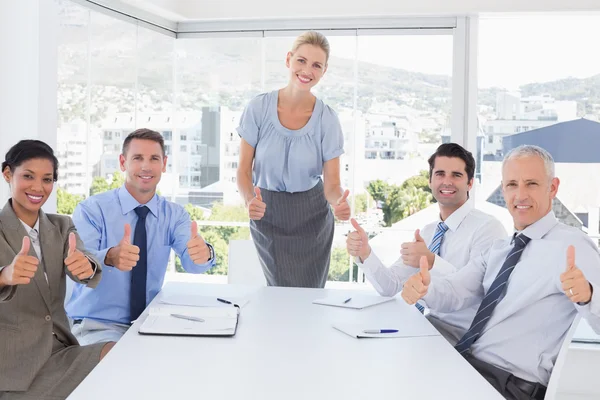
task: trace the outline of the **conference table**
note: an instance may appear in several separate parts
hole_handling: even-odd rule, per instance
[[[250,301],[242,307],[236,334],[232,337],[149,336],[137,332],[147,314],[148,308],[105,358],[71,394],[69,400],[122,399],[258,399],[262,400],[327,399],[355,400],[374,399],[420,399],[502,400],[501,396],[464,360],[415,307],[405,304],[401,298],[359,310],[313,304],[313,300],[330,296],[363,296],[366,291],[268,287],[169,282],[149,306],[157,305],[161,298],[172,294],[246,298]],[[333,328],[338,323],[354,323],[370,327],[413,326],[429,336],[398,338],[357,339]]]

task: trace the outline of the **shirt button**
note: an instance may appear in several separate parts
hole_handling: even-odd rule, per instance
[[[46,321],[50,321],[51,320],[51,316],[50,315],[46,315],[45,318]]]

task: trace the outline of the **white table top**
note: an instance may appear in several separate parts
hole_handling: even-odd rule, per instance
[[[314,299],[325,297],[332,290],[264,287],[253,288],[231,285],[211,285],[180,283],[169,283],[154,301],[165,293],[189,293],[230,297],[249,294],[250,301],[241,311],[236,336],[219,338],[191,337],[147,336],[138,334],[139,321],[132,327],[107,356],[70,396],[69,400],[120,399],[259,399],[263,400],[326,399],[361,400],[369,398],[436,399],[456,398],[463,400],[474,399],[499,400],[503,399],[452,347],[441,335],[413,338],[355,339],[331,327],[335,322],[365,322],[380,326],[400,319],[403,323],[428,325],[433,333],[438,333],[415,308],[405,304],[401,299],[361,310],[355,310],[311,304]],[[358,293],[336,289],[335,293]]]

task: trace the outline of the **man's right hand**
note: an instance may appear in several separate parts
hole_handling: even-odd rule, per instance
[[[403,287],[401,296],[409,305],[413,305],[419,300],[427,294],[428,288],[431,281],[428,262],[426,256],[422,256],[420,260],[420,271],[409,278],[405,283]]]
[[[8,286],[29,284],[34,276],[38,268],[39,261],[36,257],[30,256],[28,254],[30,247],[30,237],[24,236],[22,243],[22,247],[18,254],[14,258],[11,264],[5,268],[0,273],[0,286]]]
[[[139,254],[140,250],[139,247],[131,244],[131,227],[129,224],[125,224],[124,229],[124,235],[123,237],[117,246],[111,248],[107,253],[105,259],[105,265],[112,266],[122,271],[131,271],[136,265],[139,258]]]
[[[356,230],[354,232],[350,232],[347,237],[347,250],[349,254],[355,257],[359,257],[362,263],[368,258],[371,252],[370,246],[368,242],[368,238],[367,234],[364,229],[360,226],[354,218],[352,218],[351,222],[353,226]]]
[[[254,190],[255,196],[248,203],[248,208],[249,218],[253,220],[259,220],[263,218],[266,210],[266,204],[262,200],[262,198],[259,187],[255,187]]]

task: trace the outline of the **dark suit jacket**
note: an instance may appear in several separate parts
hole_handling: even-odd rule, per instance
[[[79,344],[71,333],[64,307],[67,273],[75,281],[95,287],[101,279],[101,264],[96,261],[91,254],[86,252],[70,217],[61,215],[47,214],[40,210],[39,217],[40,243],[43,262],[47,270],[48,283],[44,275],[44,269],[41,262],[33,279],[28,285],[7,286],[0,288],[0,391],[26,391],[40,369],[51,355],[54,341],[53,332],[58,340],[69,346]],[[10,199],[0,212],[0,266],[10,265],[16,254],[21,250],[23,237],[27,235],[25,228],[15,214]],[[89,258],[96,270],[94,277],[90,281],[82,282],[69,273],[64,263],[68,250],[68,237],[70,232],[75,232],[77,237],[77,248]],[[36,256],[33,244],[30,248],[29,255]]]

